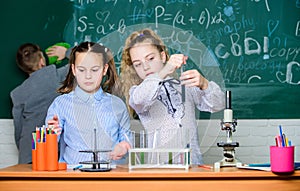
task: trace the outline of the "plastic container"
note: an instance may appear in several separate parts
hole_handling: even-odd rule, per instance
[[[270,155],[271,171],[274,173],[293,173],[294,171],[294,146],[283,147],[271,146],[270,147]]]

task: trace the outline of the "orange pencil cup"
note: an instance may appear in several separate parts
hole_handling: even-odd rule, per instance
[[[37,158],[37,154],[36,149],[32,149],[32,170],[37,170],[37,160],[36,162]]]
[[[58,170],[58,148],[57,135],[55,134],[47,134],[46,137],[46,166],[47,170],[52,171],[54,171]]]
[[[46,169],[46,143],[44,142],[37,142],[36,145],[36,170],[41,171],[47,170]]]

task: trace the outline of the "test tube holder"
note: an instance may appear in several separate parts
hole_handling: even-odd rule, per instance
[[[78,152],[91,153],[93,154],[93,160],[91,161],[86,161],[80,162],[80,164],[84,164],[91,165],[91,168],[80,168],[80,171],[87,172],[106,172],[111,170],[111,162],[108,160],[102,160],[98,158],[98,153],[107,153],[112,151],[110,150],[83,150],[85,151],[80,151]]]
[[[163,149],[155,148],[135,148],[133,149],[129,149],[129,168],[130,170],[134,169],[145,168],[149,169],[150,168],[168,168],[183,169],[187,170],[191,167],[190,160],[191,148],[180,149],[174,148],[161,148]],[[161,159],[162,155],[167,156],[169,157],[167,162],[161,162]],[[155,163],[150,162],[149,163],[147,158],[152,158],[149,156],[155,156]],[[181,160],[181,162],[175,162],[174,158],[172,157],[177,156],[175,155],[180,156]],[[146,158],[141,158],[144,157]]]

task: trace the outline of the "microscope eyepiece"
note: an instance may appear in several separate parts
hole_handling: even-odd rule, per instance
[[[226,96],[225,105],[226,103],[225,108],[226,109],[231,109],[231,91],[226,91]]]

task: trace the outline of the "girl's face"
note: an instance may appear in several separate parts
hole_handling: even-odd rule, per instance
[[[76,53],[75,66],[73,63],[72,66],[72,70],[73,74],[75,77],[80,88],[87,92],[88,93],[93,93],[97,91],[100,87],[103,76],[106,74],[108,67],[108,63],[103,66],[103,62],[102,55],[100,54],[95,53],[91,52],[85,52],[83,53]]]
[[[157,48],[149,43],[138,43],[133,46],[129,51],[129,52],[133,66],[139,77],[143,80],[149,75],[155,73],[159,72],[164,66],[165,60],[166,62],[166,57],[165,52],[159,52]]]

